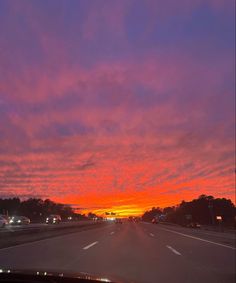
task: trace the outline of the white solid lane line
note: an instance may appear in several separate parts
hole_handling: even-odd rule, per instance
[[[86,250],[90,248],[98,243],[98,241],[94,242],[84,247],[83,249]]]
[[[176,250],[170,246],[168,244],[166,247],[171,250],[171,251],[177,255],[179,255],[180,257],[181,253],[180,253]]]
[[[152,233],[148,234],[153,237],[154,237],[154,234]]]
[[[235,247],[230,246],[226,245],[211,241],[200,238],[194,236],[190,236],[190,235],[178,232],[168,229],[163,228],[159,228],[159,229],[174,233],[182,236],[190,238],[201,241],[209,243],[220,246],[225,247],[230,249],[235,250]]]
[[[114,233],[115,232],[111,232],[110,235],[113,235]]]

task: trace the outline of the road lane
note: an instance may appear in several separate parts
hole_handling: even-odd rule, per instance
[[[100,227],[94,228],[92,233],[87,230],[76,233],[41,240],[33,242],[26,243],[16,246],[0,249],[0,266],[16,267],[20,269],[27,267],[36,268],[46,268],[46,267],[59,269],[63,268],[63,264],[67,265],[70,260],[72,260],[81,254],[81,250],[90,243],[105,236],[108,234],[102,230],[109,231],[112,229],[111,225]]]
[[[94,248],[86,252],[83,257],[78,258],[78,260],[73,263],[72,268],[73,269],[79,266],[85,272],[91,273],[94,272],[99,275],[104,277],[113,278],[120,282],[157,282],[159,272],[161,278],[165,273],[159,271],[163,269],[167,262],[171,262],[174,260],[172,256],[165,252],[165,247],[160,243],[152,240],[149,235],[143,232],[138,225],[131,223],[118,225],[117,232],[111,237],[102,239]],[[162,254],[163,261],[159,260]],[[154,244],[156,251],[153,252]],[[155,267],[159,265],[160,269]]]
[[[43,269],[64,271],[85,272],[111,278],[121,282],[182,282],[234,282],[235,270],[234,272],[235,254],[233,250],[188,238],[163,230],[157,225],[146,225],[142,223],[126,223],[122,224],[111,224],[107,226],[49,239],[38,242],[7,249],[0,250],[0,267]],[[150,232],[154,235],[150,237]]]
[[[205,233],[205,231],[180,227],[176,226],[177,227],[169,227],[165,225],[158,224],[157,226],[156,224],[146,225],[150,223],[145,223],[143,222],[139,224],[142,225],[143,229],[149,232],[150,233],[155,233],[155,231],[157,235],[161,231],[176,234],[174,235],[178,238],[177,236],[184,237],[204,242],[209,244],[221,246],[229,249],[236,250],[236,234],[221,233],[222,234],[218,235],[219,233]]]
[[[154,233],[164,242],[162,243],[172,247],[178,251],[188,262],[192,264],[194,268],[198,268],[203,271],[206,270],[209,274],[212,273],[216,279],[216,282],[234,282],[235,270],[235,250],[233,244],[235,244],[235,239],[233,242],[230,235],[229,237],[231,246],[220,245],[220,243],[224,243],[223,239],[228,240],[228,235],[225,235],[225,238],[219,237],[216,238],[214,233],[212,237],[212,241],[202,241],[194,237],[195,233],[200,237],[209,239],[209,235],[205,235],[204,231],[201,235],[201,231],[197,231],[190,229],[184,228],[180,229],[176,227],[171,228],[172,231],[169,231],[170,229],[163,228],[164,225],[147,225],[141,222],[140,225],[143,229],[146,229],[146,233]],[[219,240],[219,245],[215,245],[214,241]],[[190,237],[185,237],[187,233]],[[183,233],[185,235],[180,235]]]
[[[160,224],[155,224],[144,222],[142,222],[142,223],[146,229],[150,229],[150,227],[157,227],[164,230],[171,230],[175,232],[176,233],[186,233],[191,236],[196,237],[203,238],[203,239],[217,242],[222,243],[222,244],[227,243],[228,245],[235,246],[235,242],[236,234],[234,233],[226,233],[212,231],[208,231],[200,229],[194,229],[178,226],[180,225],[173,225],[175,226],[170,225]]]
[[[168,229],[160,228],[165,231],[166,231],[179,235],[189,238],[194,239],[200,241],[201,241],[215,245],[221,246],[227,248],[234,250],[235,250],[235,247],[228,245],[223,244],[216,242],[204,239],[205,238],[201,238],[194,236],[188,234],[175,231]]]

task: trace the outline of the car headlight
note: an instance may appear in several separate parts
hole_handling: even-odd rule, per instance
[[[21,223],[21,220],[16,221],[19,223]]]
[[[12,218],[9,222],[9,223],[13,223],[14,221]]]

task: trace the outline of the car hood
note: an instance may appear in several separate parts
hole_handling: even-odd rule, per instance
[[[114,280],[114,278],[110,279],[105,276],[95,275],[89,274],[85,272],[72,272],[68,271],[48,270],[41,270],[21,269],[1,268],[0,266],[0,275],[2,274],[23,275],[42,276],[48,276],[70,278],[84,279],[88,280],[92,280],[100,282],[104,282],[123,283],[120,281]]]

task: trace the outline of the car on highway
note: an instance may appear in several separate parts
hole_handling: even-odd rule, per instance
[[[116,224],[122,224],[122,220],[118,218],[116,218],[115,221]]]
[[[26,225],[30,224],[30,219],[28,217],[22,216],[14,216],[10,218],[9,224],[12,225]]]
[[[152,224],[158,224],[159,222],[158,218],[156,217],[152,219]]]
[[[6,224],[7,226],[8,222],[8,221],[4,216],[0,215],[0,228],[4,228]]]
[[[186,225],[187,228],[191,228],[200,229],[201,227],[201,225],[197,222],[191,222]]]
[[[128,219],[129,222],[133,222],[136,223],[140,222],[140,218],[138,217],[134,217],[130,216]]]
[[[46,218],[46,223],[49,224],[59,224],[61,221],[61,216],[59,215],[51,215]]]

